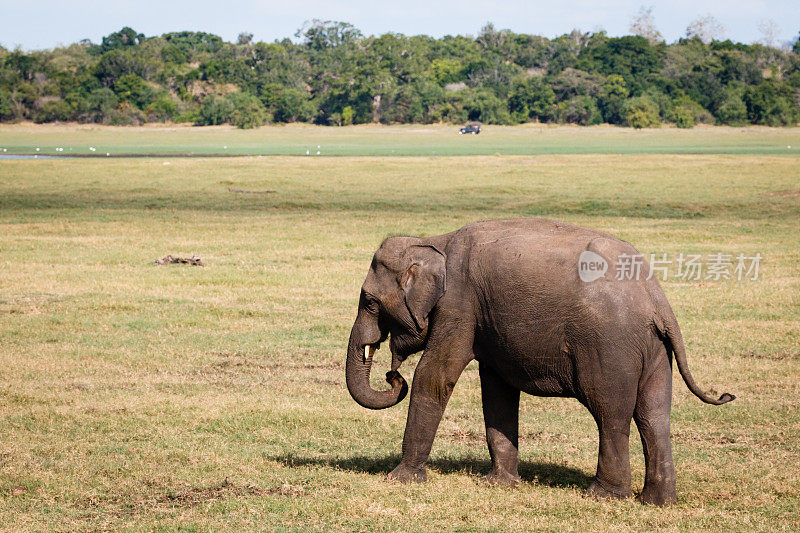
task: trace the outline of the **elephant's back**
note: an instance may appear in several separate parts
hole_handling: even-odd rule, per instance
[[[632,245],[603,232],[545,219],[521,219],[469,225],[467,248],[470,280],[490,322],[499,327],[499,322],[533,324],[551,331],[604,328],[611,319],[619,325],[626,323],[645,330],[653,316],[653,306],[648,267],[641,255]]]
[[[620,242],[624,242],[607,233],[595,229],[578,226],[555,220],[543,218],[521,218],[517,219],[479,221],[469,224],[453,233],[458,236],[476,242],[486,242],[497,239],[518,239],[522,241],[533,238],[549,238],[555,241],[580,239],[589,240],[599,237],[603,237]]]
[[[547,219],[535,218],[478,222],[466,226],[456,232],[451,242],[456,250],[466,255],[466,260],[458,253],[457,261],[471,263],[473,273],[481,277],[498,277],[498,281],[523,276],[535,275],[546,278],[558,275],[559,285],[572,283],[579,280],[579,259],[584,252],[591,251],[602,256],[609,266],[616,266],[619,256],[638,254],[637,250],[628,243],[601,231]]]

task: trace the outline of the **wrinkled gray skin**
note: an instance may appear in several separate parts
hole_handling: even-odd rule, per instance
[[[349,341],[346,368],[347,386],[354,399],[365,408],[380,409],[395,405],[405,397],[408,386],[397,370],[408,355],[425,350],[415,370],[400,463],[387,478],[403,482],[426,481],[425,465],[444,409],[462,369],[473,359],[478,359],[487,441],[492,462],[489,482],[514,485],[518,482],[518,410],[520,391],[537,396],[574,397],[590,410],[599,429],[599,455],[596,475],[586,495],[616,498],[630,496],[629,428],[633,417],[642,438],[646,465],[645,485],[640,497],[644,503],[667,504],[676,500],[675,473],[670,442],[672,354],[689,389],[704,402],[719,405],[735,398],[726,393],[716,400],[701,392],[688,370],[682,337],[674,315],[656,279],[646,280],[648,269],[645,263],[639,280],[615,280],[619,255],[640,255],[630,244],[598,231],[542,219],[477,222],[445,235],[427,238],[393,237],[385,240],[375,254],[361,292],[358,312]],[[376,391],[368,384],[372,358],[365,361],[365,346],[376,348],[389,337],[393,363],[387,378],[392,390]],[[609,263],[605,277],[586,283],[578,278],[578,256],[587,249],[601,255]]]

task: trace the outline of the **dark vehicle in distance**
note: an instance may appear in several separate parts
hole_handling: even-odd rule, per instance
[[[459,129],[459,135],[467,134],[471,134],[475,135],[481,133],[481,124],[476,122],[475,123],[471,123]]]

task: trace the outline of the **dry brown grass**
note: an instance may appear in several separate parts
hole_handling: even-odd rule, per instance
[[[7,530],[151,529],[430,530],[798,530],[800,509],[800,335],[800,257],[797,233],[800,166],[794,158],[754,156],[550,156],[536,157],[292,159],[288,158],[176,160],[0,161],[0,525]],[[429,484],[396,486],[381,481],[398,460],[406,408],[371,413],[358,407],[346,393],[343,372],[344,349],[361,282],[374,248],[387,234],[439,234],[476,219],[541,215],[608,230],[635,244],[643,253],[762,253],[762,277],[756,282],[666,282],[664,286],[684,331],[692,370],[703,387],[736,393],[738,400],[719,409],[699,403],[676,378],[672,436],[678,471],[678,505],[663,509],[581,498],[596,464],[596,430],[588,413],[573,400],[525,397],[521,407],[522,486],[517,491],[485,486],[479,477],[488,470],[476,368],[470,364],[459,382],[434,445]],[[206,267],[153,265],[152,261],[167,254],[202,257]],[[635,490],[644,482],[641,445],[631,439]],[[265,195],[232,194],[228,189],[276,191]],[[414,360],[400,369],[410,378]]]

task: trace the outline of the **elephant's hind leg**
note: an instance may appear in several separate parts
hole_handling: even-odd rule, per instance
[[[629,441],[631,422],[635,405],[638,381],[630,378],[632,374],[626,364],[611,364],[618,361],[628,361],[632,358],[608,358],[604,368],[583,379],[583,390],[587,393],[585,402],[597,424],[599,435],[599,447],[597,471],[596,476],[586,491],[587,496],[599,498],[626,498],[631,496],[631,477],[629,447]]]
[[[627,498],[631,496],[630,484],[631,479],[629,449],[630,417],[626,420],[612,417],[604,417],[598,421],[599,437],[600,442],[599,446],[598,463],[596,476],[586,491],[585,495],[590,497],[616,499]]]
[[[671,388],[672,376],[667,353],[663,352],[654,361],[654,370],[640,385],[634,417],[642,441],[645,458],[645,481],[643,490],[639,498],[644,503],[663,505],[676,502],[676,474],[671,450],[670,433]]]
[[[506,383],[494,370],[484,363],[479,363],[479,369],[483,409],[486,431],[486,438],[493,467],[486,478],[489,483],[512,486],[518,484],[520,480],[518,472],[518,428],[520,391]]]

